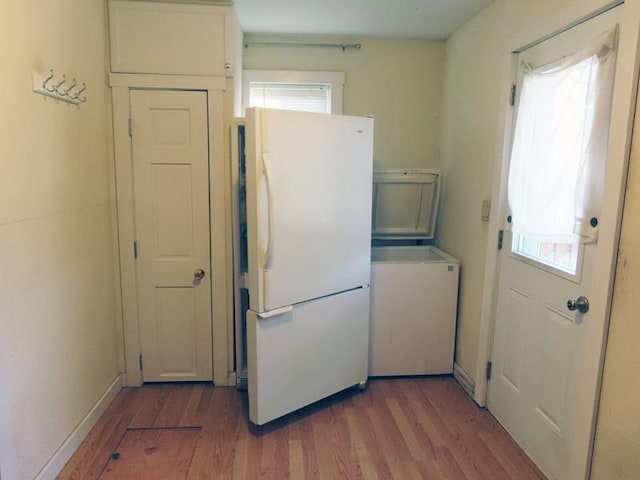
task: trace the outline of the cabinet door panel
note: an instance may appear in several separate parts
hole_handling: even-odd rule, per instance
[[[217,76],[232,76],[232,44],[233,12],[231,7],[207,5],[174,4],[154,3],[113,0],[109,5],[111,55],[111,68],[113,72],[196,75]]]

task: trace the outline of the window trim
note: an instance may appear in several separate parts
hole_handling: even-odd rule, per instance
[[[331,114],[342,114],[343,94],[343,87],[345,83],[345,72],[317,71],[281,70],[244,70],[243,75],[242,98],[242,107],[243,113],[248,107],[250,82],[302,83],[317,84],[331,84]]]

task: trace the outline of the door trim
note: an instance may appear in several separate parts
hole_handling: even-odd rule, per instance
[[[589,314],[604,319],[602,344],[588,346],[594,361],[586,367],[598,381],[587,388],[585,394],[593,398],[593,408],[580,414],[586,421],[579,428],[578,438],[583,438],[588,456],[574,459],[571,470],[579,473],[580,478],[587,478],[589,474],[603,366],[604,352],[610,312],[617,246],[619,242],[623,198],[629,159],[639,69],[638,40],[640,33],[640,0],[626,0],[621,8],[625,9],[621,29],[618,61],[621,66],[617,72],[612,103],[611,130],[608,153],[610,157],[621,159],[608,173],[605,184],[605,192],[618,188],[620,195],[614,198],[606,197],[603,202],[603,210],[616,211],[615,217],[602,219],[599,241],[612,253],[610,260],[597,262],[594,271],[594,292],[606,298],[603,308]],[[478,352],[476,364],[474,399],[480,406],[486,406],[488,381],[485,375],[485,367],[491,356],[496,307],[499,266],[499,252],[494,243],[504,225],[507,200],[506,183],[514,117],[507,93],[514,81],[517,67],[517,52],[553,34],[559,33],[620,3],[619,1],[585,0],[573,0],[563,7],[531,23],[529,27],[507,37],[501,79],[501,88],[505,93],[498,120],[498,137],[496,141],[496,160],[494,164],[493,184],[499,186],[492,192],[492,201],[496,214],[491,216],[488,233],[489,243],[485,258],[484,288],[482,298]]]
[[[141,386],[142,376],[139,366],[140,343],[137,307],[136,272],[133,248],[135,237],[135,223],[131,140],[129,136],[130,90],[141,88],[206,91],[208,100],[209,132],[210,235],[212,291],[213,382],[217,385],[234,385],[232,351],[232,293],[231,228],[231,212],[227,200],[230,194],[228,138],[224,133],[229,127],[227,119],[232,118],[233,90],[233,80],[217,77],[117,74],[111,73],[108,78],[112,91],[114,142],[115,188],[117,206],[118,252],[122,298],[123,337],[126,386]]]

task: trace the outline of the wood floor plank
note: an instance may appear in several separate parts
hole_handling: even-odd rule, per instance
[[[179,426],[183,427],[192,426],[202,426],[204,423],[205,416],[201,414],[200,408],[201,402],[206,391],[210,391],[213,389],[206,388],[206,384],[201,383],[199,384],[194,384],[190,390],[191,390],[186,406],[183,410],[179,420]]]
[[[131,429],[143,427],[182,427],[202,425],[195,437],[185,442],[193,448],[189,465],[176,459],[176,451],[157,455],[163,470],[161,480],[255,480],[259,479],[294,480],[409,480],[413,479],[450,480],[544,480],[544,476],[495,419],[485,410],[478,407],[452,378],[395,378],[370,380],[366,391],[347,390],[261,427],[252,426],[248,419],[248,403],[246,393],[229,387],[216,387],[206,384],[161,384],[125,389],[119,394],[59,476],[60,480],[97,479],[102,472],[101,480],[114,478],[138,480],[150,478],[140,470],[123,470],[108,459],[111,453]],[[134,468],[142,468],[144,463],[141,459]]]
[[[446,444],[441,433],[441,428],[439,429],[435,424],[433,415],[429,415],[425,407],[425,402],[419,399],[416,391],[410,391],[407,395],[407,400],[415,419],[421,426],[428,438],[433,448],[440,447]]]
[[[291,437],[302,441],[304,468],[305,475],[303,478],[306,480],[320,480],[317,451],[315,443],[315,439],[313,433],[313,423],[308,419],[314,414],[310,412],[307,418],[301,417],[296,421],[292,421],[290,432]],[[296,477],[291,476],[292,479]]]
[[[303,479],[306,478],[304,466],[304,454],[302,440],[289,440],[288,443],[289,478],[294,478]]]
[[[538,469],[533,467],[525,453],[513,442],[505,441],[506,435],[497,434],[493,433],[479,433],[479,437],[491,452],[492,455],[512,478],[516,476],[525,480],[542,480],[545,478]]]
[[[447,425],[452,436],[449,442],[450,450],[456,461],[467,477],[481,479],[490,477],[496,480],[511,480],[511,478],[486,447],[478,436],[478,424],[484,422],[484,412],[477,412],[475,407],[459,396],[459,392],[450,388],[450,384],[446,382],[433,382],[433,389],[430,393],[430,400],[437,410],[440,417]]]
[[[402,436],[411,454],[412,460],[416,461],[425,460],[425,448],[420,443],[413,431],[405,415],[396,398],[390,397],[387,400],[387,404],[394,420],[399,429]]]
[[[328,408],[313,417],[312,421],[313,427],[313,432],[318,460],[319,476],[321,479],[328,478],[336,479],[343,478],[337,459],[337,454],[331,441],[331,427],[332,417]]]
[[[132,418],[130,414],[115,414],[108,417],[101,417],[106,421],[98,423],[57,477],[71,480],[92,479],[97,479],[104,469],[112,453],[117,447],[125,433]]]
[[[378,480],[379,478],[375,462],[371,456],[364,440],[359,430],[353,413],[347,413],[345,414],[350,440],[354,446],[356,456],[359,463],[362,476],[365,479]]]
[[[128,430],[118,447],[118,456],[111,459],[100,476],[98,480],[120,480],[125,479],[148,480],[158,480],[162,479],[181,480],[186,478],[190,467],[196,443],[199,437],[200,428],[163,428],[161,429],[150,429]]]
[[[467,478],[458,464],[449,447],[448,446],[436,447],[436,464],[438,471],[442,473],[441,477],[433,477],[436,478],[444,478],[452,480],[466,480]]]
[[[236,443],[236,448],[234,453],[234,457],[232,475],[232,479],[251,478],[257,478],[255,475],[255,468],[251,470],[252,460],[251,454],[255,455],[255,450],[249,448],[249,444],[250,440],[248,434],[248,430],[241,430]],[[196,478],[195,474],[192,476],[190,471],[190,478]],[[195,468],[191,470],[195,472]]]
[[[131,428],[149,428],[153,427],[158,415],[165,403],[172,388],[172,384],[153,384],[151,385],[144,385],[140,390],[140,405],[135,414],[130,425]]]
[[[370,382],[372,388],[375,388],[373,406],[368,408],[366,412],[373,426],[376,437],[379,439],[385,458],[400,461],[411,461],[411,454],[404,441],[399,427],[395,422],[386,402],[389,391],[384,388],[384,382]]]
[[[381,479],[391,478],[391,471],[386,461],[380,442],[377,437],[369,415],[354,412],[356,428],[360,434],[359,439],[363,442],[367,452],[371,459],[373,460],[377,475]]]
[[[191,399],[197,386],[186,384],[174,384],[171,388],[164,403],[160,409],[153,424],[155,428],[166,427],[176,427],[181,426],[183,416],[187,411]],[[185,426],[203,426],[201,425],[182,425]]]
[[[201,438],[196,447],[194,454],[193,468],[190,474],[191,478],[213,478],[213,474],[221,474],[232,475],[235,456],[235,444],[238,430],[241,426],[240,418],[241,412],[236,397],[237,393],[235,389],[228,387],[215,388],[207,407],[207,413],[204,418]]]

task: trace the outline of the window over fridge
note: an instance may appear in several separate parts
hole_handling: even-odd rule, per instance
[[[243,100],[244,108],[253,107],[259,107],[312,112],[342,114],[342,93],[345,77],[344,72],[296,71],[253,70],[245,70],[243,78]]]

